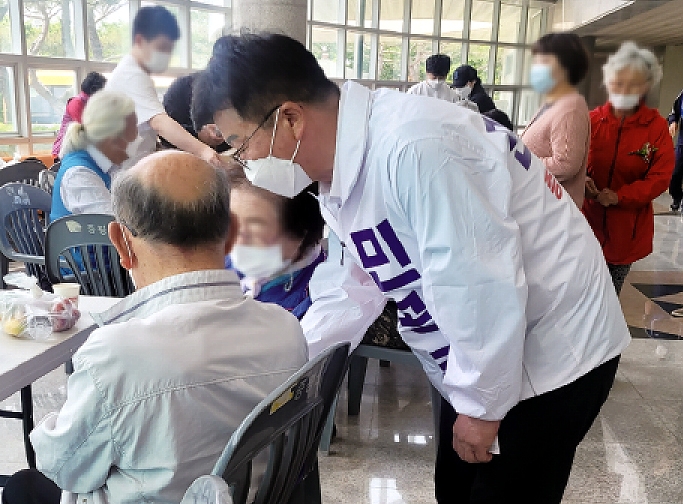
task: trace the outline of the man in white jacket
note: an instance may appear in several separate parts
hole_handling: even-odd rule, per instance
[[[230,250],[237,231],[230,218],[228,174],[187,153],[171,151],[150,155],[118,178],[112,191],[116,222],[110,223],[109,234],[121,257],[121,264],[130,271],[138,290],[95,319],[101,324],[73,357],[74,373],[69,377],[66,402],[60,412],[47,415],[31,434],[39,470],[25,470],[11,477],[2,495],[3,504],[54,504],[61,503],[100,504],[151,502],[177,504],[194,479],[209,474],[235,429],[259,402],[303,366],[307,359],[306,341],[296,318],[280,307],[244,297],[236,274],[224,269],[224,257]]]
[[[388,298],[397,300],[402,335],[443,397],[441,432],[436,471],[436,492],[439,503],[560,503],[569,476],[575,450],[595,419],[611,388],[620,356],[630,337],[598,243],[582,215],[554,178],[516,137],[496,123],[473,112],[432,99],[382,90],[374,92],[349,81],[341,90],[327,79],[314,58],[300,43],[279,34],[251,34],[218,39],[208,68],[199,81],[205,100],[226,140],[238,149],[232,154],[255,185],[291,197],[314,180],[319,181],[321,211],[333,233],[329,259],[317,269],[310,287],[313,304],[302,321],[312,355],[341,339],[357,344]]]

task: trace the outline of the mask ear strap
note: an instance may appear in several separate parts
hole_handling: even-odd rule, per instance
[[[298,140],[297,143],[295,150],[292,157],[290,161],[290,163],[293,163],[295,158],[298,153],[300,145],[301,140]]]
[[[270,150],[270,155],[272,158],[273,151],[274,141],[277,129],[277,128],[279,117],[280,108],[278,108],[275,114],[275,116],[274,121],[275,121],[271,139]]]

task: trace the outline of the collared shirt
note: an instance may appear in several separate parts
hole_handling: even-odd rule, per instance
[[[331,185],[321,187],[321,211],[332,232],[328,260],[317,268],[309,285],[313,304],[302,321],[312,356],[336,341],[350,340],[356,345],[387,297],[397,301],[402,337],[422,363],[429,378],[460,414],[497,421],[521,400],[565,386],[620,353],[631,339],[599,244],[579,209],[549,172],[512,133],[488,118],[439,102],[387,90],[371,91],[351,81],[342,88],[337,133],[337,147]]]
[[[153,81],[150,75],[140,66],[132,55],[128,54],[122,58],[107,81],[105,89],[124,94],[133,100],[135,104],[135,110],[138,122],[138,135],[140,139],[136,153],[121,165],[121,169],[126,169],[132,166],[145,156],[152,153],[156,150],[157,133],[148,122],[157,115],[165,114],[165,110],[159,98]]]
[[[113,214],[110,190],[106,186],[102,178],[90,169],[84,166],[73,166],[64,175],[60,187],[60,195],[65,208],[73,214],[94,213]],[[108,173],[115,165],[100,151],[95,147],[91,145],[85,149],[104,173]]]
[[[433,81],[426,80],[418,83],[409,88],[407,92],[409,94],[413,94],[432,97],[444,100],[453,103],[460,101],[460,98],[456,92],[448,86],[445,80]]]
[[[301,367],[307,360],[306,343],[297,319],[278,306],[259,302],[243,295],[235,273],[224,270],[185,273],[166,278],[134,293],[106,312],[94,317],[102,326],[94,331],[73,357],[74,371],[68,380],[67,400],[60,412],[49,414],[30,434],[36,453],[38,469],[64,490],[61,502],[84,503],[131,503],[135,502],[178,503],[193,480],[203,474],[209,474],[234,430],[259,402]]]

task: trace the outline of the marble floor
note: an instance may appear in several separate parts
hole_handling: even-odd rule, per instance
[[[634,339],[622,358],[613,390],[597,421],[578,450],[574,467],[563,503],[569,504],[675,504],[683,502],[683,318],[672,317],[669,312],[683,306],[683,221],[680,216],[668,212],[669,199],[663,195],[657,202],[655,249],[651,256],[634,265],[620,298]],[[323,498],[325,504],[425,504],[434,502],[432,476],[435,453],[434,431],[428,383],[421,370],[393,364],[383,369],[372,358],[368,368],[360,414],[353,417],[347,415],[345,389],[343,385],[336,417],[338,434],[329,454],[320,457]],[[25,466],[19,422],[0,418],[0,473],[10,473]],[[60,368],[34,384],[36,421],[64,402],[66,379]],[[0,408],[18,407],[18,395],[0,403]]]

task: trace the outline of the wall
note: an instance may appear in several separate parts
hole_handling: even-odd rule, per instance
[[[659,109],[661,114],[666,117],[670,113],[673,102],[683,88],[683,66],[681,63],[683,60],[683,46],[667,46],[664,54],[663,71],[663,79],[660,87],[659,100]]]

